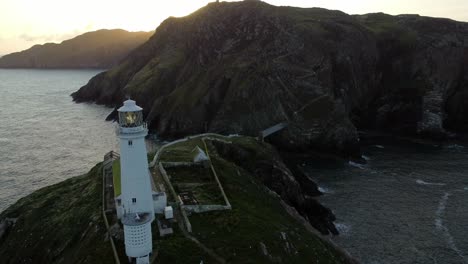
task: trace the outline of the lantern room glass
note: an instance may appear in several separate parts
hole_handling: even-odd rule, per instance
[[[137,111],[133,112],[120,112],[119,115],[119,123],[121,127],[135,127],[142,126],[143,124],[143,118],[142,111]]]

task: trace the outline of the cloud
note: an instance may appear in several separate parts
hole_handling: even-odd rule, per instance
[[[59,42],[75,37],[91,30],[95,27],[91,24],[87,24],[83,29],[76,29],[70,32],[64,33],[41,34],[34,34],[24,33],[19,35],[18,38],[24,41],[31,42],[39,43],[40,42]]]

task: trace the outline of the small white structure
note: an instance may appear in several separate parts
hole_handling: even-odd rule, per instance
[[[172,206],[169,206],[165,207],[164,211],[165,219],[172,219],[173,217],[173,210]]]
[[[201,163],[206,167],[210,166],[209,165],[209,159],[206,153],[198,146],[197,146],[192,150],[193,158],[193,162],[196,163]]]
[[[119,118],[119,125],[117,133],[120,140],[121,191],[121,195],[116,198],[116,203],[122,207],[117,210],[118,215],[120,209],[121,221],[124,227],[125,249],[128,257],[135,258],[137,264],[149,264],[149,256],[152,252],[152,237],[151,224],[154,219],[155,210],[152,187],[150,176],[148,169],[148,162],[145,142],[145,138],[147,131],[146,125],[143,120],[142,108],[136,105],[135,101],[131,100],[127,100],[122,107],[118,108]]]

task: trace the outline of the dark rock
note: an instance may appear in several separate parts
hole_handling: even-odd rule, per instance
[[[253,151],[234,144],[229,144],[217,141],[210,142],[215,146],[217,151],[224,159],[229,160],[251,172],[269,189],[277,194],[289,205],[293,207],[304,217],[309,220],[310,224],[323,234],[327,234],[331,233],[336,235],[339,233],[333,223],[335,217],[330,209],[326,208],[314,199],[304,195],[315,195],[319,194],[317,187],[305,174],[293,174],[282,161],[278,153],[273,157],[262,156],[262,159]]]
[[[143,106],[151,129],[163,137],[178,137],[207,131],[230,134],[235,133],[257,136],[259,131],[281,122],[288,122],[288,129],[275,136],[273,143],[297,150],[317,150],[330,152],[347,157],[360,158],[358,129],[375,129],[397,134],[444,138],[449,130],[465,133],[468,129],[468,104],[464,103],[468,97],[468,24],[450,20],[409,15],[392,16],[381,14],[350,16],[341,12],[315,8],[275,7],[259,1],[213,3],[184,18],[169,18],[160,25],[151,39],[132,53],[118,66],[105,73],[98,75],[73,95],[75,102],[91,101],[117,107],[127,94]]]

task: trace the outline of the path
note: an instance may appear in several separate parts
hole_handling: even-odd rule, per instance
[[[287,127],[288,125],[288,123],[282,122],[284,123],[279,123],[260,132],[260,136],[261,140],[262,140],[267,137]]]

